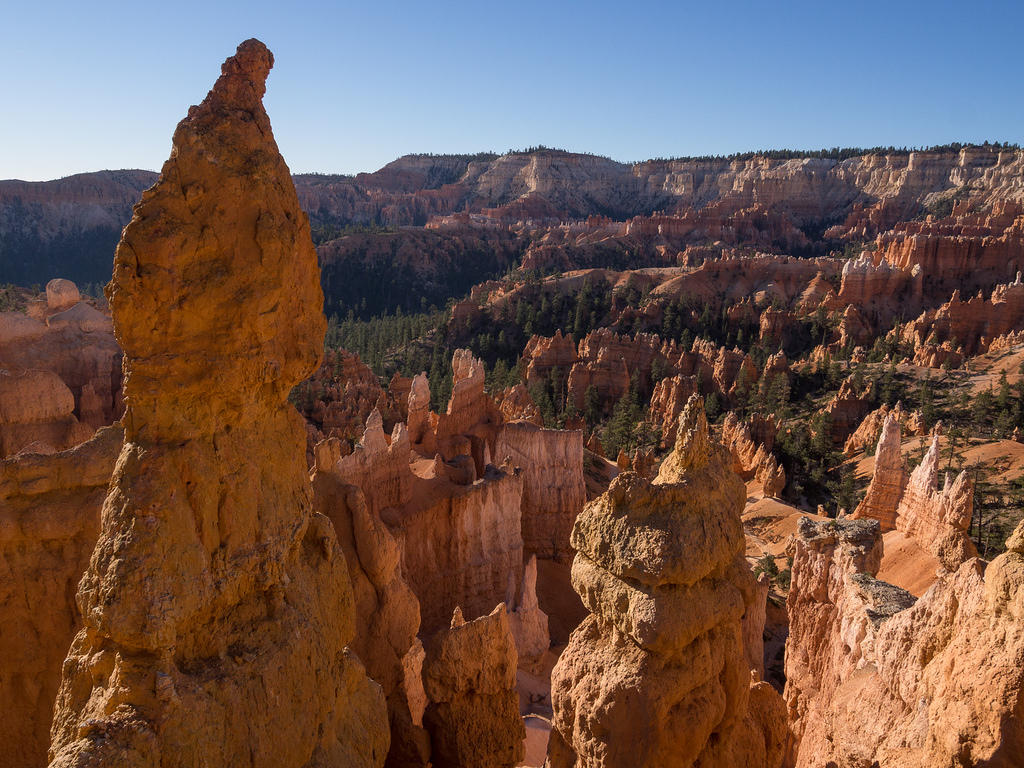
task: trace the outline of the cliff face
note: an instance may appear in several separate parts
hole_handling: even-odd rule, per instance
[[[118,170],[79,174],[48,182],[0,181],[0,241],[0,280],[17,282],[21,284],[44,283],[53,278],[65,277],[80,283],[103,283],[109,277],[113,253],[121,230],[131,218],[133,205],[138,201],[141,193],[156,181],[157,174],[139,170]]]
[[[0,637],[0,699],[5,703],[6,715],[0,722],[0,736],[5,744],[5,764],[13,768],[36,768],[46,764],[54,702],[60,681],[61,667],[70,642],[83,623],[74,595],[99,533],[100,511],[122,442],[122,431],[115,427],[103,429],[83,445],[52,455],[23,455],[0,461],[0,613],[4,618],[4,630]]]
[[[902,220],[916,218],[924,205],[969,191],[969,202],[982,208],[1001,200],[1024,203],[1019,184],[1024,152],[976,147],[962,150],[862,156],[840,161],[816,158],[652,161],[629,165],[598,157],[549,150],[494,156],[402,157],[374,173],[353,177],[305,175],[295,176],[300,203],[325,237],[345,225],[422,226],[435,217],[456,220],[452,233],[390,233],[386,238],[347,234],[323,250],[327,293],[345,292],[346,264],[372,281],[372,263],[385,264],[397,273],[414,272],[429,301],[440,305],[446,296],[443,286],[485,266],[480,256],[487,253],[493,260],[465,286],[500,273],[527,248],[527,241],[499,233],[506,226],[528,221],[549,223],[609,215],[622,222],[639,217],[624,234],[633,239],[655,237],[678,245],[669,256],[669,264],[687,240],[703,243],[710,239],[791,250],[807,245],[800,226],[848,218],[828,236],[867,239]],[[0,258],[10,266],[11,278],[27,284],[62,275],[83,282],[104,282],[109,271],[110,253],[138,195],[156,176],[144,171],[105,171],[44,183],[0,181],[0,229],[6,247]],[[530,268],[568,257],[567,249],[542,246],[526,260]],[[471,220],[486,224],[491,231],[485,235],[465,229]],[[446,253],[436,265],[422,258],[426,249]],[[76,252],[75,264],[68,264],[67,253]]]
[[[740,517],[744,495],[742,481],[731,472],[729,455],[709,437],[701,400],[693,397],[683,416],[675,449],[663,463],[653,484],[628,471],[615,479],[607,493],[587,506],[574,527],[572,541],[578,551],[573,564],[573,584],[591,614],[575,632],[552,673],[553,727],[547,760],[550,766],[606,766],[781,765],[784,721],[780,697],[765,683],[752,683],[744,642],[743,619],[760,593],[743,558],[743,535]]]
[[[319,365],[325,327],[315,257],[306,222],[261,102],[273,57],[258,40],[241,44],[206,99],[179,124],[160,181],[144,195],[117,249],[113,279],[108,289],[116,336],[125,354],[125,441],[104,506],[100,535],[77,596],[85,621],[65,660],[52,731],[52,766],[146,766],[212,763],[227,766],[380,766],[389,747],[384,696],[345,647],[355,632],[352,590],[330,521],[312,511],[301,420],[285,400],[291,388]]]
[[[935,309],[923,312],[921,316],[903,326],[900,334],[902,339],[912,345],[915,351],[915,363],[939,367],[948,360],[957,365],[966,357],[986,352],[997,337],[1024,329],[1024,288],[1018,272],[1015,282],[996,286],[987,299],[979,294],[963,302],[957,289],[948,301]]]
[[[837,688],[841,680],[850,679],[864,664],[865,652],[872,644],[877,623],[914,602],[911,595],[874,579],[882,559],[881,535],[877,520],[816,521],[801,517],[794,555],[791,586],[787,601],[789,628],[785,660],[786,683],[785,692],[789,723],[799,755],[798,765],[823,765],[831,752],[823,742],[842,724],[834,721],[839,706]],[[849,723],[851,731],[862,724]],[[795,750],[788,763],[798,755]]]
[[[967,559],[954,572],[945,571],[920,599],[874,578],[880,558],[879,535],[875,521],[831,521],[817,524],[803,519],[797,538],[789,603],[790,635],[786,656],[787,674],[786,699],[797,743],[796,766],[819,766],[830,762],[842,768],[875,764],[905,768],[955,764],[1005,766],[1018,765],[1024,755],[1024,734],[1018,714],[1024,704],[1024,677],[1018,662],[1024,643],[1019,627],[1024,586],[1024,528],[1020,528],[1008,539],[1008,550],[985,567],[978,559]]]
[[[521,527],[525,554],[569,563],[573,551],[569,543],[572,527],[586,500],[586,491],[583,473],[583,435],[581,431],[550,430],[523,423],[504,424],[497,440],[496,459],[499,463],[508,460],[512,465],[523,468],[523,495],[521,507]]]

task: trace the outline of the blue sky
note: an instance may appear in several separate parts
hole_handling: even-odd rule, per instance
[[[686,2],[420,2],[206,2],[7,2],[0,16],[0,178],[47,179],[100,168],[159,168],[169,151],[172,129],[190,105],[201,100],[239,41],[258,36],[277,57],[265,100],[280,148],[293,171],[354,172],[375,169],[405,153],[499,151],[539,144],[602,154],[625,162],[659,156],[726,153],[753,149],[883,145],[912,146],[986,139],[1024,143],[1024,3],[1016,2]]]

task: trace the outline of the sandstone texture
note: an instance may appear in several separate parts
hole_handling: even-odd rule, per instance
[[[977,557],[977,552],[968,534],[973,512],[973,484],[965,470],[954,478],[946,474],[943,485],[939,487],[939,456],[938,435],[935,435],[922,461],[910,476],[896,511],[896,529],[914,538],[922,547],[933,555],[949,570],[956,570],[963,561]]]
[[[870,518],[878,521],[882,532],[896,529],[896,516],[908,479],[908,470],[901,452],[901,431],[898,413],[889,413],[884,418],[875,453],[875,466],[871,481],[864,498],[853,513],[852,518]]]
[[[29,312],[0,312],[0,456],[10,456],[30,445],[36,450],[60,451],[83,442],[98,428],[112,423],[121,414],[121,352],[115,340],[109,315],[80,298],[77,288],[70,280],[56,279],[47,285],[46,300],[29,306]]]
[[[400,546],[403,576],[420,602],[421,631],[429,635],[448,624],[453,610],[458,606],[471,618],[485,614],[508,597],[510,580],[518,587],[523,576],[523,543],[520,520],[524,481],[522,471],[508,464],[501,468],[488,463],[479,477],[473,459],[464,453],[447,463],[439,454],[432,460],[415,459],[405,424],[397,424],[389,439],[383,431],[381,416],[376,410],[369,418],[362,438],[352,454],[339,459],[334,466],[339,479],[360,488],[373,515],[379,515]]]
[[[331,438],[318,444],[312,480],[315,510],[331,520],[348,567],[355,605],[356,632],[350,646],[364,664],[370,678],[381,686],[386,698],[391,728],[391,744],[386,766],[426,766],[429,762],[429,741],[422,720],[425,697],[421,675],[423,648],[417,636],[420,625],[420,603],[402,576],[400,546],[358,487],[344,482],[336,469],[341,458],[339,438]]]
[[[652,483],[629,471],[616,478],[605,495],[587,505],[574,526],[572,541],[578,551],[573,564],[572,580],[590,614],[575,632],[552,673],[553,728],[547,757],[549,766],[603,766],[780,765],[785,740],[782,701],[767,683],[753,681],[744,642],[743,621],[755,599],[763,598],[743,557],[743,534],[740,518],[744,497],[743,482],[732,472],[730,455],[710,438],[701,398],[693,397],[683,413],[675,447]]]
[[[488,614],[467,622],[456,607],[448,628],[440,630],[425,643],[426,655],[423,670],[424,685],[429,702],[424,718],[431,740],[433,765],[439,768],[510,768],[520,762],[524,755],[525,730],[518,709],[518,698],[515,691],[517,653],[504,604],[500,604]]]
[[[898,402],[895,407],[891,409],[884,404],[867,415],[855,431],[849,437],[844,444],[843,451],[847,457],[853,457],[870,447],[875,447],[883,430],[883,426],[890,413],[894,414],[901,427],[901,431],[909,435],[921,435],[926,433],[919,411],[906,413]]]
[[[757,415],[753,418],[755,430],[759,425],[767,442],[757,442],[752,435],[751,424],[740,421],[731,411],[722,422],[722,441],[733,457],[733,471],[745,480],[755,479],[761,487],[763,495],[769,497],[776,497],[780,495],[786,483],[785,471],[766,445],[770,446],[777,431],[777,424],[773,418],[766,420],[761,418],[758,426]]]
[[[0,701],[5,702],[5,716],[0,722],[0,735],[4,743],[4,764],[13,768],[35,768],[46,764],[54,702],[61,676],[61,665],[74,636],[83,624],[74,593],[95,545],[100,527],[100,511],[122,442],[122,430],[109,426],[78,447],[51,455],[25,454],[0,461],[0,613],[5,621],[0,637]]]
[[[316,260],[308,228],[261,102],[273,57],[258,40],[241,44],[203,103],[191,109],[174,133],[172,153],[156,185],[143,195],[116,251],[113,278],[107,290],[117,339],[125,353],[125,440],[103,508],[99,539],[77,593],[84,625],[70,645],[57,698],[50,751],[51,766],[380,766],[389,748],[384,694],[345,645],[355,635],[353,598],[347,568],[329,520],[314,512],[304,458],[304,424],[285,398],[320,363],[325,326]]]
[[[525,554],[569,563],[573,553],[569,540],[573,525],[586,500],[586,491],[583,474],[583,432],[542,429],[526,423],[505,424],[497,437],[495,458],[500,463],[506,461],[523,469],[523,495],[521,505],[521,528]]]
[[[786,654],[786,699],[793,736],[795,766],[916,766],[961,765],[1016,766],[1024,759],[1024,733],[1019,716],[1024,699],[1024,679],[1019,662],[1024,640],[1019,628],[1024,581],[1024,529],[1019,527],[1008,541],[1008,551],[985,566],[979,559],[968,559],[954,571],[945,571],[920,599],[875,578],[881,557],[878,522],[870,520],[814,522],[804,519],[799,527],[788,603],[791,632]]]
[[[965,470],[953,479],[947,474],[940,489],[939,484],[939,453],[938,434],[934,435],[930,447],[913,473],[909,473],[901,451],[901,433],[898,410],[886,416],[876,450],[874,474],[865,497],[851,517],[877,519],[883,533],[896,530],[907,536],[949,570],[956,570],[965,560],[977,557],[977,552],[968,534],[973,512],[973,484]]]

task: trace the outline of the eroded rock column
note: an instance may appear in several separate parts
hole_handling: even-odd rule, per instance
[[[743,557],[743,533],[740,516],[745,496],[743,482],[730,470],[731,456],[709,437],[702,401],[696,396],[689,401],[681,419],[676,444],[653,483],[630,471],[618,476],[604,495],[587,505],[573,529],[572,544],[578,550],[573,565],[573,584],[591,614],[573,634],[552,675],[553,727],[548,754],[550,768],[712,766],[776,766],[781,763],[786,719],[781,699],[767,683],[753,681],[744,646],[743,620],[762,596]]]
[[[52,732],[52,766],[267,766],[379,766],[388,750],[387,716],[381,691],[345,647],[354,634],[352,591],[331,522],[312,511],[302,420],[285,398],[320,363],[325,329],[317,264],[308,226],[261,102],[273,57],[260,41],[248,40],[222,66],[222,74],[202,104],[192,108],[174,132],[172,152],[156,185],[144,194],[116,250],[113,279],[107,289],[117,339],[124,351],[125,440],[103,508],[100,536],[77,596],[85,621],[65,661]]]

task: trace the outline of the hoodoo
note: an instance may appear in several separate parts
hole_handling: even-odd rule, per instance
[[[618,476],[604,495],[589,504],[576,521],[571,540],[577,552],[573,565],[573,584],[591,613],[573,634],[552,674],[553,727],[548,754],[550,768],[688,766],[781,766],[785,717],[781,698],[766,682],[753,682],[744,644],[744,619],[755,615],[754,599],[763,598],[743,557],[743,534],[740,518],[744,495],[742,480],[731,471],[731,456],[709,436],[703,401],[694,395],[683,411],[674,451],[665,460],[653,484],[631,471]]]
[[[51,766],[114,766],[381,766],[388,749],[388,721],[382,692],[345,647],[355,632],[352,587],[331,522],[312,511],[302,419],[286,401],[289,391],[318,367],[325,329],[316,257],[287,167],[279,153],[261,100],[273,57],[261,42],[249,39],[222,66],[222,74],[202,104],[192,108],[174,132],[172,152],[156,185],[144,194],[116,250],[113,278],[107,289],[117,339],[124,352],[125,440],[103,508],[100,536],[77,596],[85,621],[65,660],[52,731]]]

